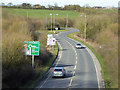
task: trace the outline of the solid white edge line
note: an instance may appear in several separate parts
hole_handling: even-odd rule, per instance
[[[96,65],[94,61],[95,60],[93,60],[95,68],[97,75],[98,87],[99,89],[100,87],[98,75],[98,71],[96,67]],[[78,43],[78,41],[74,40],[72,41],[74,41]],[[72,39],[68,37],[68,38],[72,40]],[[83,45],[86,47],[84,44]],[[86,50],[88,51],[87,48]],[[90,52],[89,54],[91,55]],[[91,57],[93,58],[92,55]]]
[[[56,42],[60,45],[58,45],[60,48],[59,57],[58,55],[58,60],[55,66],[56,67],[62,56],[62,50],[61,52],[62,48],[59,42]]]
[[[97,75],[98,84],[98,88],[100,88],[99,80],[98,75],[98,71],[96,65],[95,66],[95,67]]]
[[[62,51],[59,51],[58,60],[55,66],[57,65],[60,60],[62,55]],[[49,78],[50,78],[51,74],[48,76],[48,77],[40,87],[41,89],[45,83],[46,83]],[[59,42],[57,42],[59,47],[60,47],[60,50],[62,50],[62,48]]]

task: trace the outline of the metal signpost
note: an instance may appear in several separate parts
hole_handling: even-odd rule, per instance
[[[34,69],[34,55],[38,56],[39,54],[39,42],[37,41],[25,41],[24,44],[26,51],[26,55],[28,55],[32,56],[32,66]]]

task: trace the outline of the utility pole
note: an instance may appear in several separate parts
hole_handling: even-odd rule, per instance
[[[50,13],[51,19],[51,33],[52,31],[52,13]]]
[[[47,15],[46,17],[46,31],[47,29]]]
[[[85,16],[85,25],[84,36],[84,42],[86,42],[86,14]]]
[[[55,27],[55,15],[60,15],[58,14],[54,14],[54,29]]]
[[[67,13],[66,22],[66,29],[68,26],[68,15]]]
[[[28,10],[27,12],[27,22],[28,20]]]
[[[84,34],[84,42],[86,42],[86,18],[87,16],[85,14],[85,23]],[[79,15],[82,16],[84,15]]]
[[[55,13],[54,15],[54,29],[55,27]]]

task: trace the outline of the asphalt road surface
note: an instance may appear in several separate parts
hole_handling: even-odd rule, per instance
[[[61,32],[58,34],[53,36],[55,36],[55,37],[59,43],[61,47],[61,51],[59,59],[56,61],[56,65],[53,65],[51,69],[50,70],[48,75],[46,75],[45,79],[39,83],[36,87],[37,88],[97,88],[99,87],[98,84],[97,76],[95,66],[91,56],[90,55],[86,49],[87,48],[77,49],[75,47],[75,43],[76,45],[77,41],[71,39],[66,36],[66,35],[70,33],[76,32],[79,30],[75,29],[69,29],[70,31]],[[52,78],[52,73],[53,69],[52,68],[56,66],[61,66],[65,68],[67,74],[65,78]]]

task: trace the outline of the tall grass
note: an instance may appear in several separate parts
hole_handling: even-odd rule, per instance
[[[3,9],[2,15],[3,13],[2,24],[2,62],[3,66],[2,71],[3,71],[2,76],[3,76],[2,81],[3,88],[18,88],[22,87],[27,84],[25,83],[32,82],[38,78],[39,76],[43,75],[43,71],[44,73],[46,69],[45,65],[50,61],[53,56],[47,49],[46,47],[47,33],[38,35],[36,32],[36,30],[43,29],[44,25],[43,27],[42,21],[38,21],[40,20],[30,18],[26,19],[26,17],[19,16],[15,15],[14,16],[9,14],[6,10]],[[35,56],[35,68],[33,69],[31,65],[31,58],[29,55],[26,60],[26,57],[25,59],[24,45],[24,41],[31,41],[35,40],[35,39],[40,42],[40,54],[39,56]]]
[[[2,77],[3,75],[3,88],[7,88],[7,87],[9,88],[18,87],[18,86],[23,84],[27,81],[34,75],[34,71],[31,66],[29,62],[25,60],[24,54],[23,50],[24,50],[23,42],[27,40],[31,40],[30,33],[29,33],[27,28],[26,25],[26,20],[24,18],[20,17],[10,16],[7,12],[3,10],[3,16],[2,21],[3,25],[2,32],[2,55],[3,73]]]
[[[94,47],[94,48],[99,54],[103,59],[102,63],[104,64],[105,68],[104,72],[102,72],[105,80],[106,86],[107,87],[117,88],[118,86],[118,34],[117,36],[118,32],[118,25],[117,23],[118,19],[117,19],[118,17],[116,13],[112,12],[106,13],[107,12],[104,12],[97,14],[98,13],[94,14],[87,14],[87,21],[86,19],[87,23],[86,25],[87,29],[86,28],[87,32],[87,43],[88,43]],[[75,23],[75,27],[81,30],[80,31],[80,32],[75,35],[79,36],[77,37],[84,38],[84,28],[85,22],[84,17],[78,17],[78,18]]]

